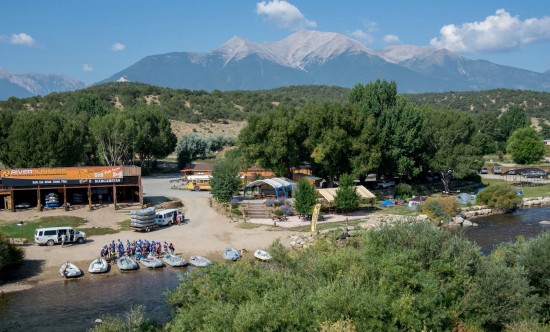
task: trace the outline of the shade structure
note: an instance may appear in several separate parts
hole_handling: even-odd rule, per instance
[[[340,188],[323,188],[321,189],[317,189],[318,195],[322,196],[325,200],[331,203],[333,202],[337,192]],[[373,194],[367,189],[363,186],[361,184],[360,186],[356,186],[356,192],[359,196],[360,198],[364,199],[368,199],[375,198],[375,195]]]
[[[258,180],[248,183],[244,189],[244,193],[246,197],[247,191],[252,192],[256,190],[260,193],[262,193],[267,196],[274,196],[275,198],[284,197],[290,197],[297,183],[285,177],[276,177],[278,178],[272,178]]]

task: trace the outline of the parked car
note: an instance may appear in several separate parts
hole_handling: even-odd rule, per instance
[[[529,172],[524,172],[522,175],[527,178],[544,178],[547,176],[546,172],[542,171],[527,171]]]
[[[395,186],[395,181],[386,180],[382,180],[382,181],[377,182],[375,186],[375,189],[384,189]]]
[[[493,174],[502,174],[502,167],[500,166],[494,166],[493,169]]]
[[[480,173],[481,174],[488,174],[488,168],[484,166],[484,167],[481,168]]]
[[[517,175],[517,171],[513,169],[508,170],[505,174],[508,175]]]
[[[51,246],[57,243],[62,243],[61,238],[62,234],[66,236],[65,243],[69,243],[76,242],[80,244],[85,242],[86,238],[86,234],[83,232],[77,231],[70,227],[51,227],[47,228],[39,228],[35,230],[34,236],[34,240],[36,244],[41,245],[45,244]]]

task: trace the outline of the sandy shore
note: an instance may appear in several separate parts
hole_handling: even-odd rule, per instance
[[[251,220],[251,222],[266,225],[250,229],[241,228],[238,223],[230,223],[228,218],[217,213],[209,204],[210,193],[206,192],[185,191],[172,189],[171,177],[152,177],[143,179],[144,192],[146,197],[160,200],[164,197],[175,197],[184,203],[185,223],[178,226],[159,227],[149,233],[125,231],[116,234],[90,237],[84,244],[68,244],[63,247],[56,245],[51,247],[32,245],[24,246],[25,260],[22,266],[12,273],[14,279],[0,285],[0,293],[16,291],[61,279],[58,269],[66,260],[77,264],[85,273],[84,278],[89,277],[87,270],[90,262],[99,256],[100,249],[103,245],[119,239],[123,242],[144,239],[173,243],[177,252],[187,259],[192,255],[201,255],[214,260],[222,260],[221,251],[228,246],[245,250],[250,253],[259,248],[266,248],[278,238],[285,245],[290,245],[289,238],[297,233],[284,228],[310,224],[294,216],[283,222],[277,222],[277,227],[273,227],[273,220]],[[82,217],[89,222],[82,227],[105,227],[118,228],[118,222],[128,219],[131,209],[115,210],[110,206],[90,211],[86,208],[70,211],[57,210],[43,211],[30,210],[18,212],[0,212],[0,220],[16,220],[30,221],[44,216],[71,215]],[[363,213],[349,216],[327,215],[327,222],[369,217]],[[378,216],[370,215],[370,221],[373,225],[379,221]],[[108,273],[120,273],[116,267]]]

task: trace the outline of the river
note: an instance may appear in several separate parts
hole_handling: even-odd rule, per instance
[[[166,267],[158,270],[141,269],[137,271],[119,274],[91,275],[86,278],[71,280],[62,280],[23,291],[0,295],[0,331],[84,331],[93,326],[95,319],[107,315],[114,315],[124,313],[133,305],[141,304],[145,307],[147,317],[161,323],[169,322],[171,309],[164,300],[166,291],[174,289],[179,283],[179,279],[187,269],[177,269]],[[520,235],[530,238],[550,229],[550,225],[539,225],[540,220],[550,220],[550,207],[517,210],[512,214],[485,217],[474,220],[480,227],[472,227],[464,230],[465,236],[479,245],[484,253],[489,253],[497,243],[513,241]]]

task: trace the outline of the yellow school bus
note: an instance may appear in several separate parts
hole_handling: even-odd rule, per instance
[[[211,182],[212,176],[210,175],[190,175],[186,176],[187,185],[187,189],[196,191],[205,190],[211,190]]]

